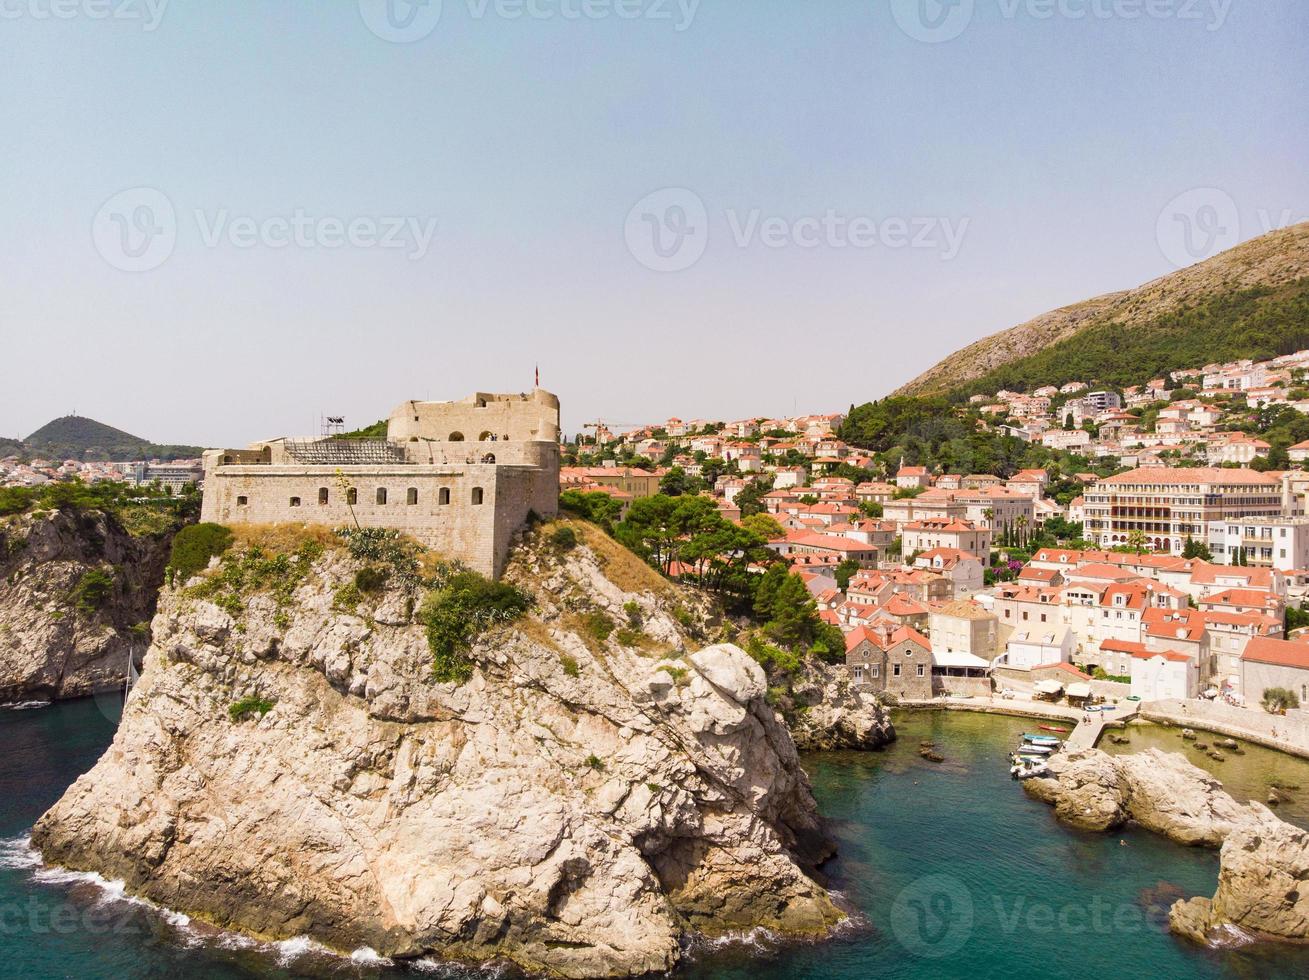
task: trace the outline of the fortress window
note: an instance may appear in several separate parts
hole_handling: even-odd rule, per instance
[[[358,501],[358,493],[356,488],[352,487],[347,489],[347,505],[355,505]]]
[[[318,501],[319,505],[326,505],[329,501],[329,492],[328,488],[324,487],[319,489],[318,494]]]
[[[301,507],[301,498],[297,496],[290,497],[289,503],[290,507]]]
[[[493,434],[489,431],[483,431],[479,437],[479,441],[488,441],[493,439]]]
[[[462,432],[451,432],[448,438],[448,441],[453,442],[461,442],[466,440]]]
[[[440,488],[438,495],[438,501],[440,505],[449,505],[451,501],[450,488]]]
[[[240,507],[244,507],[248,505],[248,497],[243,495],[236,498],[236,504]]]
[[[387,502],[387,492],[386,488],[377,488],[376,493],[376,503],[379,505],[385,505]]]
[[[418,492],[417,488],[409,488],[407,491],[407,505],[416,505],[418,502]]]
[[[496,464],[496,458],[494,454],[488,453],[482,457],[481,463],[486,464]]]
[[[484,495],[483,487],[475,487],[472,491],[471,498],[472,505],[480,505],[483,503]]]

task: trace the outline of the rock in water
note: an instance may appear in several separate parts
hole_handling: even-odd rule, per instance
[[[145,641],[132,630],[150,621],[169,555],[172,532],[134,537],[104,512],[67,509],[0,519],[0,703],[82,697],[123,686],[128,654],[135,647],[143,651]],[[90,573],[98,573],[111,583],[93,594],[79,587]]]
[[[1235,829],[1221,846],[1218,890],[1212,899],[1196,898],[1175,904],[1170,911],[1170,928],[1192,940],[1212,945],[1220,942],[1224,934],[1234,928],[1256,938],[1302,941],[1309,939],[1309,833],[1283,822],[1262,808],[1255,818]]]
[[[1095,749],[1052,757],[1050,764],[1052,778],[1024,782],[1025,792],[1054,806],[1060,820],[1088,831],[1114,829],[1131,819],[1179,843],[1217,847],[1237,824],[1249,818],[1250,809],[1235,802],[1214,777],[1188,762],[1182,755],[1154,749],[1115,757]]]
[[[476,669],[463,685],[434,683],[426,630],[412,615],[417,594],[392,581],[376,596],[348,592],[360,565],[335,546],[289,577],[220,605],[185,591],[164,594],[142,676],[111,748],[38,823],[32,839],[47,861],[124,880],[131,892],[216,924],[266,937],[310,936],[342,951],[367,946],[394,957],[438,956],[473,961],[499,959],[573,978],[666,971],[679,959],[680,937],[763,927],[787,934],[821,935],[843,916],[805,870],[832,854],[790,734],[767,702],[763,670],[736,646],[714,646],[686,656],[682,626],[692,596],[679,592],[588,526],[584,544],[561,556],[544,546],[541,532],[515,556],[508,576],[532,592],[537,604],[527,618],[484,634],[468,654]],[[640,622],[640,640],[593,628],[597,620]]]

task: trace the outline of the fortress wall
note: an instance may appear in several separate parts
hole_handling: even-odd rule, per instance
[[[495,435],[500,442],[558,441],[559,404],[556,396],[538,389],[529,395],[501,395],[481,393],[459,402],[404,402],[388,418],[388,440],[395,442],[406,442],[414,438],[448,442],[482,442]],[[463,436],[462,440],[449,438],[456,433]]]
[[[549,476],[538,471],[494,465],[457,467],[342,467],[225,466],[207,474],[201,520],[231,525],[246,523],[308,523],[336,527],[351,526],[356,519],[360,526],[394,528],[410,535],[443,557],[460,560],[483,575],[496,576],[502,570],[511,537],[534,508],[541,514],[542,486]],[[342,472],[359,494],[352,514],[337,480]],[[386,503],[377,503],[377,488],[386,488]],[[449,504],[440,504],[440,490],[449,490]],[[474,489],[482,490],[482,504],[473,503]],[[319,491],[327,489],[328,503],[319,504]],[[410,488],[417,491],[417,504],[408,503]],[[291,498],[299,498],[299,506],[292,506]]]

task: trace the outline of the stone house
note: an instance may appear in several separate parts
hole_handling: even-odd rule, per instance
[[[927,639],[911,627],[859,627],[846,636],[846,664],[855,685],[878,693],[885,692],[902,699],[931,699],[933,690],[931,646]]]

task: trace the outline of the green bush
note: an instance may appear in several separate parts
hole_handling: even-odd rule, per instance
[[[576,659],[568,655],[561,655],[560,660],[564,672],[567,676],[575,678],[580,675],[580,668]]]
[[[586,765],[593,770],[599,772],[603,772],[606,768],[604,763],[599,757],[594,754],[590,754],[586,760]]]
[[[568,552],[577,546],[578,540],[575,530],[567,525],[560,525],[551,533],[550,540],[553,547],[562,552]]]
[[[356,572],[354,579],[354,584],[358,591],[365,594],[376,594],[384,588],[389,576],[387,570],[369,565]]]
[[[621,645],[625,647],[634,647],[639,646],[644,635],[641,631],[627,627],[619,628],[616,634],[616,638]]]
[[[601,643],[605,642],[615,629],[615,625],[608,615],[601,611],[596,610],[584,616],[584,627],[589,635]]]
[[[433,655],[434,679],[441,683],[464,683],[472,676],[472,663],[463,655],[486,629],[494,625],[509,622],[526,612],[531,604],[530,596],[511,584],[492,581],[475,572],[461,571],[450,575],[442,586],[428,595],[419,613],[419,619],[425,625],[430,649]]]
[[[275,705],[274,701],[255,696],[247,696],[230,705],[228,711],[230,719],[237,724],[256,713],[261,718],[269,712]]]
[[[114,572],[96,568],[85,571],[69,594],[69,602],[83,615],[92,616],[105,605],[112,593],[115,581]]]
[[[173,538],[170,562],[176,581],[183,584],[193,576],[207,568],[212,558],[227,551],[233,540],[232,532],[224,526],[213,523],[202,523],[183,528]]]

